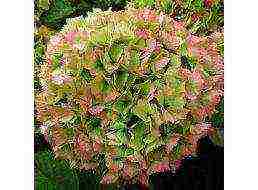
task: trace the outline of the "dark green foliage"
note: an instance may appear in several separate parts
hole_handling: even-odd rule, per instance
[[[123,99],[119,99],[115,104],[115,108],[119,113],[124,111],[128,106],[130,103],[128,100]]]
[[[100,127],[101,121],[101,119],[96,117],[92,117],[89,121],[88,124],[91,128],[95,128]]]
[[[213,126],[218,128],[219,127],[223,127],[224,123],[224,99],[222,99],[219,104],[216,108],[216,110],[214,114],[212,115],[211,120]]]
[[[185,56],[181,56],[181,64],[183,68],[186,68],[191,71],[193,70],[196,64],[195,64],[194,60],[192,60],[189,58]]]
[[[223,130],[221,130],[218,128],[216,128],[214,133],[210,138],[214,144],[220,146],[224,146],[224,135],[222,131]]]
[[[83,68],[80,73],[80,75],[85,81],[90,82],[92,80],[92,76],[91,76],[89,71],[84,68]]]
[[[46,10],[42,9],[38,6],[36,1],[36,7],[35,12],[41,12],[37,14],[40,16],[40,23],[48,26],[54,29],[60,30],[59,29],[66,23],[66,19],[68,18],[80,16],[86,16],[89,11],[92,11],[93,8],[99,8],[103,10],[107,10],[108,8],[113,7],[114,10],[119,10],[123,9],[126,5],[126,0],[106,0],[108,1],[100,0],[89,0],[91,1],[83,0],[53,0],[49,6],[50,7]]]
[[[104,67],[102,62],[99,60],[97,60],[94,65],[93,65],[96,70],[99,71],[103,71]]]
[[[97,190],[101,189],[100,180],[100,176],[99,176],[95,174],[90,171],[84,172],[79,172],[78,170],[79,176],[80,185],[79,183],[80,189],[91,190]]]
[[[61,65],[60,61],[62,57],[62,54],[57,54],[53,56],[53,62],[52,66],[53,70],[57,69],[61,67]]]
[[[225,145],[224,144],[224,135],[222,131],[224,130],[224,98],[222,98],[220,102],[216,107],[215,113],[212,115],[211,120],[212,124],[215,128],[215,132],[214,133],[210,138],[214,144],[221,146]]]
[[[42,43],[38,42],[39,43],[35,43],[34,46],[34,61],[36,65],[40,65],[44,60],[44,45]]]
[[[45,11],[41,16],[40,19],[42,22],[42,23],[55,29],[60,29],[65,22],[66,19],[70,17],[75,10],[76,10],[68,0],[54,0],[51,4],[49,10]]]
[[[79,184],[77,175],[75,171],[71,169],[65,161],[57,160],[56,161],[53,155],[53,154],[47,151],[43,151],[35,154],[35,189],[38,190],[46,190],[44,189],[53,190],[57,190],[61,189],[66,190],[79,190]]]
[[[106,80],[104,80],[100,83],[100,87],[99,87],[101,92],[104,93],[109,92],[107,91],[111,90],[111,86],[109,84]]]
[[[129,73],[125,71],[121,70],[117,71],[117,72],[115,76],[114,83],[114,85],[118,88],[116,89],[120,89],[122,90],[125,86],[126,88],[126,84],[129,77]]]

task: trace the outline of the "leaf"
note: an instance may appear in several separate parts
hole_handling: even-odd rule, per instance
[[[143,8],[149,7],[147,8],[149,8],[153,7],[155,4],[155,0],[138,0],[133,3],[138,7]]]
[[[99,127],[101,123],[101,119],[96,117],[93,117],[89,120],[88,125],[93,129]]]
[[[167,14],[171,13],[173,10],[173,8],[174,2],[170,0],[164,0],[162,1],[161,2],[161,9]]]
[[[81,77],[88,82],[90,82],[92,80],[92,76],[91,76],[89,71],[84,68],[82,70],[81,68],[80,75]]]
[[[60,59],[62,58],[62,54],[58,53],[60,54],[54,54],[52,58],[53,62],[52,67],[53,70],[60,68],[61,64],[60,63]]]
[[[159,140],[151,134],[150,134],[146,136],[143,141],[145,145],[145,150],[147,153],[151,152],[156,149],[161,145],[161,142],[157,141]]]
[[[127,148],[125,152],[125,156],[128,156],[134,154],[134,149],[132,148]]]
[[[127,100],[123,99],[119,99],[115,104],[115,109],[120,113],[124,111],[125,111],[128,106],[130,102]]]
[[[213,126],[218,128],[224,125],[224,99],[222,98],[220,102],[216,107],[215,113],[212,115],[211,120]]]
[[[106,93],[110,91],[111,90],[111,86],[106,80],[102,80],[99,84],[99,89],[102,93]]]
[[[111,127],[117,130],[124,129],[125,128],[125,124],[121,122],[117,121],[119,122],[115,122]]]
[[[117,120],[114,124],[109,127],[110,133],[108,133],[108,136],[115,141],[115,144],[119,144],[121,145],[126,143],[127,136],[126,133],[126,127],[125,123],[118,121]]]
[[[195,69],[196,64],[195,60],[192,59],[192,58],[185,56],[181,56],[181,64],[183,68],[187,68],[188,70],[193,71],[194,67]]]
[[[195,8],[197,12],[199,12],[203,10],[204,8],[203,0],[195,0],[194,3],[194,10]]]
[[[126,134],[125,130],[118,130],[116,133],[116,142],[119,144],[125,144],[126,142],[126,138],[127,140],[126,135]]]
[[[50,1],[51,0],[38,0],[37,3],[39,8],[43,9],[44,10],[48,10],[49,9]]]
[[[55,0],[50,6],[49,10],[45,13],[41,15],[40,20],[45,24],[57,29],[62,27],[62,23],[65,23],[66,18],[67,18],[74,12],[75,8],[70,5],[72,4],[68,1],[64,0]]]
[[[150,119],[150,117],[149,116],[155,112],[154,108],[150,105],[148,101],[144,99],[140,99],[137,104],[134,108],[134,110],[133,110],[136,115],[145,121],[149,121]]]
[[[223,148],[224,144],[224,137],[223,133],[224,129],[222,129],[216,128],[214,133],[210,136],[210,138],[215,145],[222,146]]]
[[[38,65],[43,63],[44,59],[44,50],[45,48],[42,42],[40,41],[36,43],[35,42],[34,49],[34,55],[35,59],[33,60],[35,60],[35,64],[36,64]]]
[[[80,188],[83,189],[96,190],[100,190],[101,188],[100,180],[101,180],[99,175],[96,174],[91,171],[83,171],[85,172],[81,172],[79,173],[80,183]]]
[[[55,160],[53,154],[48,151],[42,151],[44,152],[39,152],[35,154],[35,189],[41,190],[42,189],[54,189],[52,190],[60,189],[67,190],[71,189],[75,190],[79,190],[79,183],[78,178],[75,172],[68,165],[65,161],[57,160]]]
[[[119,59],[121,56],[123,52],[123,46],[119,44],[113,44],[113,45],[110,50],[109,53],[108,51],[110,57],[114,64],[115,63],[119,60]]]
[[[136,51],[132,51],[131,54],[131,60],[130,61],[132,66],[136,66],[140,65],[140,57],[138,52]]]
[[[129,73],[126,71],[121,71],[121,70],[117,72],[115,76],[115,80],[114,82],[117,88],[120,90],[125,86],[129,76]]]
[[[179,97],[169,96],[168,97],[164,97],[163,102],[160,103],[163,105],[165,106],[163,107],[169,107],[175,109],[183,109],[183,108],[186,103],[183,97]]]
[[[98,71],[103,71],[104,69],[103,63],[98,59],[93,65],[94,68]]]
[[[182,56],[187,56],[188,55],[187,44],[188,43],[182,43],[180,47],[180,52]],[[175,58],[174,60],[176,60]],[[174,57],[175,57],[175,56],[174,55]]]
[[[139,85],[140,89],[140,93],[144,95],[148,95],[150,91],[151,85],[149,81],[147,81]]]
[[[146,127],[145,122],[141,121],[142,122],[139,122],[133,126],[133,135],[130,140],[131,144],[133,144],[134,148],[138,150],[142,150],[140,149],[144,148],[144,144],[143,140],[145,136],[144,133],[145,133],[145,129]]]
[[[109,36],[107,34],[105,30],[105,28],[102,29],[104,30],[95,33],[92,37],[93,38],[92,40],[94,44],[102,44],[102,45],[106,44],[111,40]]]

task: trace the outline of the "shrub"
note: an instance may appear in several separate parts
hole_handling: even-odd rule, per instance
[[[219,32],[207,37],[196,37],[186,30],[184,23],[175,20],[165,15],[161,12],[149,9],[135,9],[130,6],[127,10],[118,12],[96,10],[86,17],[80,17],[69,19],[61,31],[51,38],[46,51],[46,61],[40,66],[39,81],[42,90],[35,97],[37,118],[41,123],[40,129],[53,148],[56,158],[68,160],[71,166],[85,170],[96,170],[102,177],[102,183],[118,183],[123,180],[134,181],[148,186],[149,174],[171,170],[174,171],[180,166],[180,162],[183,158],[193,155],[196,151],[198,139],[213,132],[211,124],[206,121],[213,113],[223,94],[223,58],[218,49],[219,44],[223,36]],[[104,164],[100,162],[104,157]]]

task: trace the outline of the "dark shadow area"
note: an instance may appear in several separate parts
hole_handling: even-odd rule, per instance
[[[224,190],[224,148],[214,145],[207,137],[200,140],[198,156],[197,158],[185,159],[181,168],[175,175],[169,173],[156,175],[151,177],[151,182],[155,190],[163,190],[161,189],[168,190]]]

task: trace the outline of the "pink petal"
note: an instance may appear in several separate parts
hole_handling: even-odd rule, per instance
[[[95,116],[100,114],[104,109],[104,107],[102,106],[96,106],[91,108],[90,107],[89,112],[90,114]]]
[[[148,39],[148,38],[150,35],[149,31],[148,31],[145,29],[137,29],[139,30],[135,30],[137,31],[135,32],[137,36],[144,39]]]
[[[164,58],[160,60],[155,64],[155,68],[158,70],[161,70],[163,68],[168,64],[170,59],[168,58]]]
[[[100,183],[105,184],[109,184],[113,182],[113,177],[109,175],[107,175],[103,177]]]

